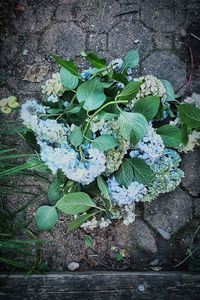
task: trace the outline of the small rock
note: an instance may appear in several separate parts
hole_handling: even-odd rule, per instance
[[[160,228],[157,228],[157,229],[160,234],[165,240],[169,240],[171,238],[171,234],[168,232]]]
[[[69,266],[67,266],[70,271],[74,271],[78,269],[79,267],[79,263],[75,262],[71,262],[71,263],[67,265]]]
[[[159,261],[160,260],[156,259],[152,261],[148,264],[153,267],[158,265]]]
[[[180,31],[180,35],[183,37],[186,37],[187,35],[187,33],[183,27]]]
[[[143,292],[144,292],[145,288],[144,285],[139,285],[138,287],[138,291]]]

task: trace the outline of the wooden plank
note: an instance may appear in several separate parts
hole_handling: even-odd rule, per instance
[[[91,299],[100,300],[114,300],[123,299],[132,300],[149,299],[160,300],[167,299],[195,300],[200,299],[200,274],[177,272],[114,272],[85,272],[81,273],[76,272],[72,273],[62,273],[42,275],[35,275],[29,276],[22,274],[14,274],[12,275],[0,274],[0,300],[16,300],[20,299],[29,300],[43,299],[54,300],[60,299],[81,300]]]

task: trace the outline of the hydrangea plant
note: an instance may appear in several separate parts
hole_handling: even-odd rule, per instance
[[[72,216],[72,221],[68,227],[68,231],[81,227],[92,229],[97,227],[103,228],[108,226],[117,219],[121,219],[124,224],[128,225],[135,220],[135,203],[140,202],[152,201],[160,194],[174,190],[180,183],[183,173],[179,166],[181,159],[178,151],[191,150],[199,140],[200,114],[199,103],[194,96],[183,101],[175,94],[171,83],[166,80],[161,80],[151,75],[135,78],[133,69],[139,64],[139,55],[137,50],[130,50],[123,59],[116,59],[107,64],[105,60],[92,53],[81,52],[82,56],[91,63],[91,67],[80,72],[74,62],[70,60],[65,60],[52,54],[50,55],[60,67],[60,72],[53,74],[51,79],[48,79],[42,88],[42,100],[29,99],[21,108],[21,117],[28,131],[23,135],[38,152],[40,160],[37,155],[33,161],[39,165],[44,164],[49,172],[53,172],[54,178],[48,189],[49,204],[38,208],[35,215],[36,223],[40,230],[49,230],[57,223],[59,211]]]

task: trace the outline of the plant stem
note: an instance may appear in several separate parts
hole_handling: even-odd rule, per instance
[[[69,109],[72,105],[74,102],[76,98],[76,93],[75,93],[69,104],[67,108],[68,111]]]
[[[108,103],[105,104],[96,111],[90,118],[90,119],[86,125],[83,132],[83,136],[85,134],[90,124],[98,113],[106,107],[113,104],[128,103],[128,101],[126,100],[123,100],[119,101],[112,101]]]

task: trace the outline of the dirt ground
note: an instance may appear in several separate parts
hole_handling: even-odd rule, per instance
[[[94,51],[109,60],[122,56],[128,50],[135,48],[140,50],[141,62],[134,75],[153,74],[160,78],[169,80],[174,86],[177,93],[184,95],[194,92],[200,93],[200,4],[199,0],[53,0],[21,0],[9,0],[0,2],[0,28],[1,36],[0,43],[1,47],[0,64],[0,98],[15,94],[21,103],[31,98],[40,99],[41,93],[41,86],[56,67],[51,61],[48,55],[49,51],[67,58],[75,58],[81,68],[83,63],[79,55],[81,50]],[[66,270],[69,262],[76,262],[80,264],[79,270],[166,270],[170,269],[184,258],[192,237],[199,224],[200,212],[200,169],[198,165],[200,161],[200,152],[198,148],[191,153],[183,156],[182,167],[185,172],[185,176],[180,187],[173,192],[161,196],[150,204],[141,205],[137,206],[137,217],[135,222],[128,226],[118,223],[106,229],[89,233],[94,238],[94,249],[88,248],[84,242],[85,231],[79,230],[71,234],[66,234],[66,225],[69,220],[64,215],[60,215],[60,219],[54,230],[48,233],[39,233],[33,223],[31,227],[34,234],[40,239],[52,241],[44,245],[43,255],[44,260],[48,262],[49,270]],[[28,180],[24,183],[19,181],[19,185],[26,186],[28,190],[36,191],[42,196],[27,209],[26,218],[32,218],[36,208],[48,201],[46,196],[47,184],[43,181]],[[122,262],[116,261],[116,252],[113,248],[124,251],[126,257]],[[19,200],[13,197],[8,200],[16,207],[27,200],[25,196]],[[17,118],[19,114],[15,113],[12,118]],[[191,74],[192,81],[188,83],[188,79]],[[181,268],[186,268],[187,264],[182,264]]]

